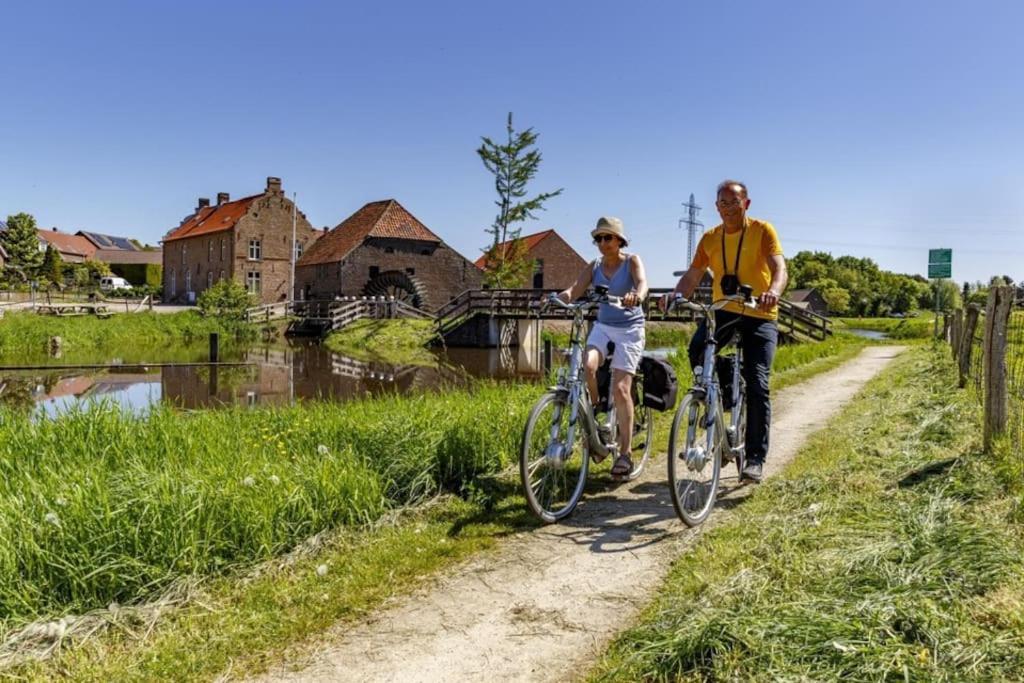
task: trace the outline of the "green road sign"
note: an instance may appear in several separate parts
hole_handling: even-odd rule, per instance
[[[951,273],[952,249],[930,249],[929,255],[928,278],[951,278]]]

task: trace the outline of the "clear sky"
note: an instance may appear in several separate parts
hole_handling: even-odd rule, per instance
[[[723,177],[738,177],[751,187],[751,214],[775,222],[788,255],[809,248],[872,257],[884,268],[924,275],[929,247],[953,247],[955,280],[978,280],[1000,273],[1024,280],[1024,2],[981,1],[571,2],[190,2],[40,2],[5,3],[0,48],[0,214],[31,212],[45,228],[86,229],[156,241],[204,198],[226,190],[235,198],[262,191],[267,175],[277,175],[315,226],[335,225],[368,201],[394,197],[466,257],[477,258],[494,215],[492,181],[475,154],[480,135],[501,135],[507,111],[539,133],[544,160],[533,190],[566,189],[523,234],[554,226],[587,258],[595,254],[588,232],[600,214],[620,215],[655,285],[669,285],[685,259],[685,235],[676,226],[692,191],[708,228],[717,223],[713,189]]]

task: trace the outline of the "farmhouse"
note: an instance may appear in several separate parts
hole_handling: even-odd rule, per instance
[[[466,289],[480,287],[482,274],[475,265],[449,246],[393,198],[366,204],[313,244],[299,260],[296,279],[302,297],[308,299],[330,299],[340,296],[393,296],[418,308],[434,311]]]
[[[218,193],[216,204],[211,206],[209,198],[200,198],[194,211],[163,238],[163,289],[165,302],[194,303],[198,294],[219,280],[230,279],[242,284],[264,304],[294,298],[289,289],[294,250],[296,260],[322,233],[314,229],[301,211],[295,213],[295,239],[293,248],[293,203],[284,194],[280,178],[268,177],[265,191],[232,202],[227,192]]]
[[[565,289],[572,285],[587,262],[553,228],[541,232],[522,237],[527,249],[526,258],[534,261],[534,269],[532,275],[519,286],[540,289]],[[481,256],[475,263],[482,271],[487,269],[487,256]],[[509,248],[511,241],[500,244],[499,249]]]

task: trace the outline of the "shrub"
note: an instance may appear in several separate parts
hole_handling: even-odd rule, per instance
[[[247,309],[255,304],[254,298],[246,290],[243,286],[232,280],[221,280],[201,293],[198,298],[197,305],[199,310],[204,316],[213,315],[232,320],[243,320]]]

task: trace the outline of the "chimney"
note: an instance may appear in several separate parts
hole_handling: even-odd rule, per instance
[[[267,182],[266,191],[269,193],[278,194],[282,194],[282,186],[281,179],[277,177],[268,177]]]
[[[217,206],[227,203],[231,200],[228,192],[219,192],[217,195]]]
[[[55,226],[54,226],[51,228],[52,232],[58,232],[58,228]]]
[[[210,206],[210,198],[204,198],[200,197],[198,199],[196,211],[198,213],[201,209],[206,208]]]

